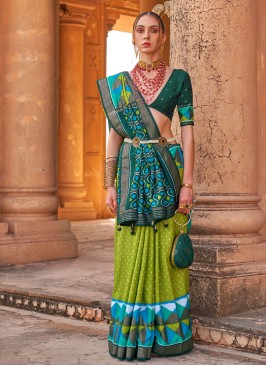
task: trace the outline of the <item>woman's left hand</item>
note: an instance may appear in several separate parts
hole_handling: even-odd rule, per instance
[[[179,198],[179,205],[177,211],[178,212],[188,215],[190,212],[192,208],[193,196],[193,192],[191,188],[184,186],[182,186],[180,191]]]

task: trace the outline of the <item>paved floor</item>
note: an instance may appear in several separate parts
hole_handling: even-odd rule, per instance
[[[56,365],[63,364],[78,364],[87,365],[94,364],[98,365],[119,364],[143,364],[141,361],[127,362],[118,361],[110,357],[108,353],[106,340],[108,328],[107,324],[81,321],[46,315],[19,309],[14,309],[0,306],[0,321],[1,325],[0,336],[0,364],[18,365],[31,364],[52,364]],[[146,361],[145,364],[168,364],[172,365],[183,364],[183,365],[190,364],[233,365],[266,364],[266,357],[254,354],[223,348],[216,346],[195,344],[193,350],[188,354],[182,356],[166,358],[157,357],[153,357],[150,361]]]
[[[254,309],[256,310],[245,311],[245,312],[219,318],[212,318],[204,317],[205,321],[211,322],[217,324],[221,324],[225,325],[228,324],[235,327],[245,329],[251,332],[257,331],[260,334],[266,335],[266,308],[265,308]]]
[[[79,257],[71,259],[50,261],[26,265],[0,267],[0,273],[1,281],[0,288],[22,290],[35,295],[44,295],[52,297],[55,295],[59,298],[66,299],[71,302],[71,299],[79,300],[87,304],[97,303],[104,308],[109,308],[112,289],[113,273],[113,248],[114,220],[103,220],[72,222],[72,228],[79,241]]]

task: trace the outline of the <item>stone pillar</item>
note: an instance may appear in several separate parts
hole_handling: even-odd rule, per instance
[[[55,69],[55,36],[57,8],[58,4],[52,0],[43,0],[39,3],[35,0],[11,0],[1,10],[2,35],[4,47],[1,75],[2,92],[1,161],[1,204],[2,220],[8,223],[8,234],[0,238],[0,264],[15,264],[52,259],[72,257],[77,255],[77,241],[71,232],[69,222],[57,222],[57,212],[58,204],[56,175],[56,134]]]
[[[97,85],[97,80],[106,76],[106,40],[107,28],[114,23],[118,16],[116,12],[108,8],[106,9],[103,4],[95,3],[95,9],[91,9],[86,13],[85,46],[84,97],[85,101],[84,112],[84,181],[87,192],[87,199],[93,202],[97,214],[97,218],[111,217],[110,213],[106,210],[105,197],[105,191],[103,190],[104,172],[104,161],[106,153],[106,118],[104,114]]]
[[[259,194],[262,198],[260,205],[266,215],[266,142],[266,122],[265,118],[266,112],[266,70],[265,66],[266,54],[266,27],[265,23],[266,15],[266,2],[263,0],[257,0],[257,15],[256,28],[257,38],[257,106],[258,128],[258,190]],[[262,233],[266,238],[266,224]]]
[[[156,9],[162,9],[159,13],[162,18],[165,25],[166,32],[167,36],[167,39],[165,44],[163,57],[166,63],[169,64],[170,54],[170,20],[168,16],[166,15],[163,0],[161,3],[157,0],[140,0],[140,13],[148,11],[152,11],[156,6]]]
[[[84,184],[83,157],[84,146],[83,141],[84,119],[84,32],[86,19],[85,16],[72,14],[66,9],[61,8],[60,15],[60,91],[59,156],[59,195],[61,206],[58,211],[59,217],[74,220],[83,220],[96,218],[96,214],[92,203],[84,201],[87,194]]]
[[[256,3],[252,0],[239,0],[232,2],[217,0],[210,2],[203,2],[199,0],[172,1],[173,10],[171,20],[171,62],[174,67],[183,68],[189,72],[194,86],[196,151],[195,183],[197,204],[192,231],[196,255],[196,260],[191,270],[192,306],[194,314],[210,316],[221,316],[265,305],[266,297],[266,241],[259,233],[265,223],[265,215],[258,205],[261,199],[258,195],[257,133],[256,82]]]
[[[0,186],[1,188],[2,180],[2,143],[1,145],[2,137],[2,128],[3,103],[2,104],[3,98],[0,98]],[[4,22],[0,21],[0,71],[3,69],[3,55],[4,51],[3,50],[3,23]],[[7,224],[2,222],[1,217],[1,213],[2,209],[1,204],[1,189],[0,192],[0,236],[6,234],[8,229]],[[3,90],[2,85],[3,87],[2,76],[2,72],[0,72],[0,95],[2,96],[3,94]],[[1,14],[0,16],[0,20],[1,20]]]

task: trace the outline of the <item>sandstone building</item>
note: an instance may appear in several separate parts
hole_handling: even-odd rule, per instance
[[[106,39],[111,29],[129,31],[135,17],[140,11],[152,9],[160,1],[128,0],[11,0],[2,5],[0,16],[0,68],[1,72],[0,127],[1,159],[0,182],[0,264],[4,265],[73,257],[78,255],[76,238],[71,232],[69,220],[84,220],[108,217],[102,188],[105,151],[105,122],[95,81],[106,74]],[[211,2],[199,0],[171,0],[170,19],[164,16],[169,34],[169,41],[166,55],[173,67],[186,69],[190,74],[194,85],[196,125],[195,129],[196,143],[195,192],[197,201],[192,234],[197,258],[191,273],[194,309],[197,313],[218,316],[265,305],[266,301],[266,233],[265,224],[266,202],[266,126],[264,117],[266,113],[266,73],[265,69],[266,49],[266,4],[264,0],[216,0]]]

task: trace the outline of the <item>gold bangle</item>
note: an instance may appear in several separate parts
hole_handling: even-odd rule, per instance
[[[184,183],[180,186],[182,187],[186,187],[192,189],[193,189],[193,185],[192,184]]]
[[[117,171],[117,167],[118,159],[117,157],[112,157],[112,159],[109,159],[105,160],[105,169],[104,180],[104,184],[103,188],[106,190],[110,187],[115,187],[115,183]]]
[[[116,160],[119,158],[116,156],[110,156],[105,158],[105,162],[108,162],[109,159]]]

